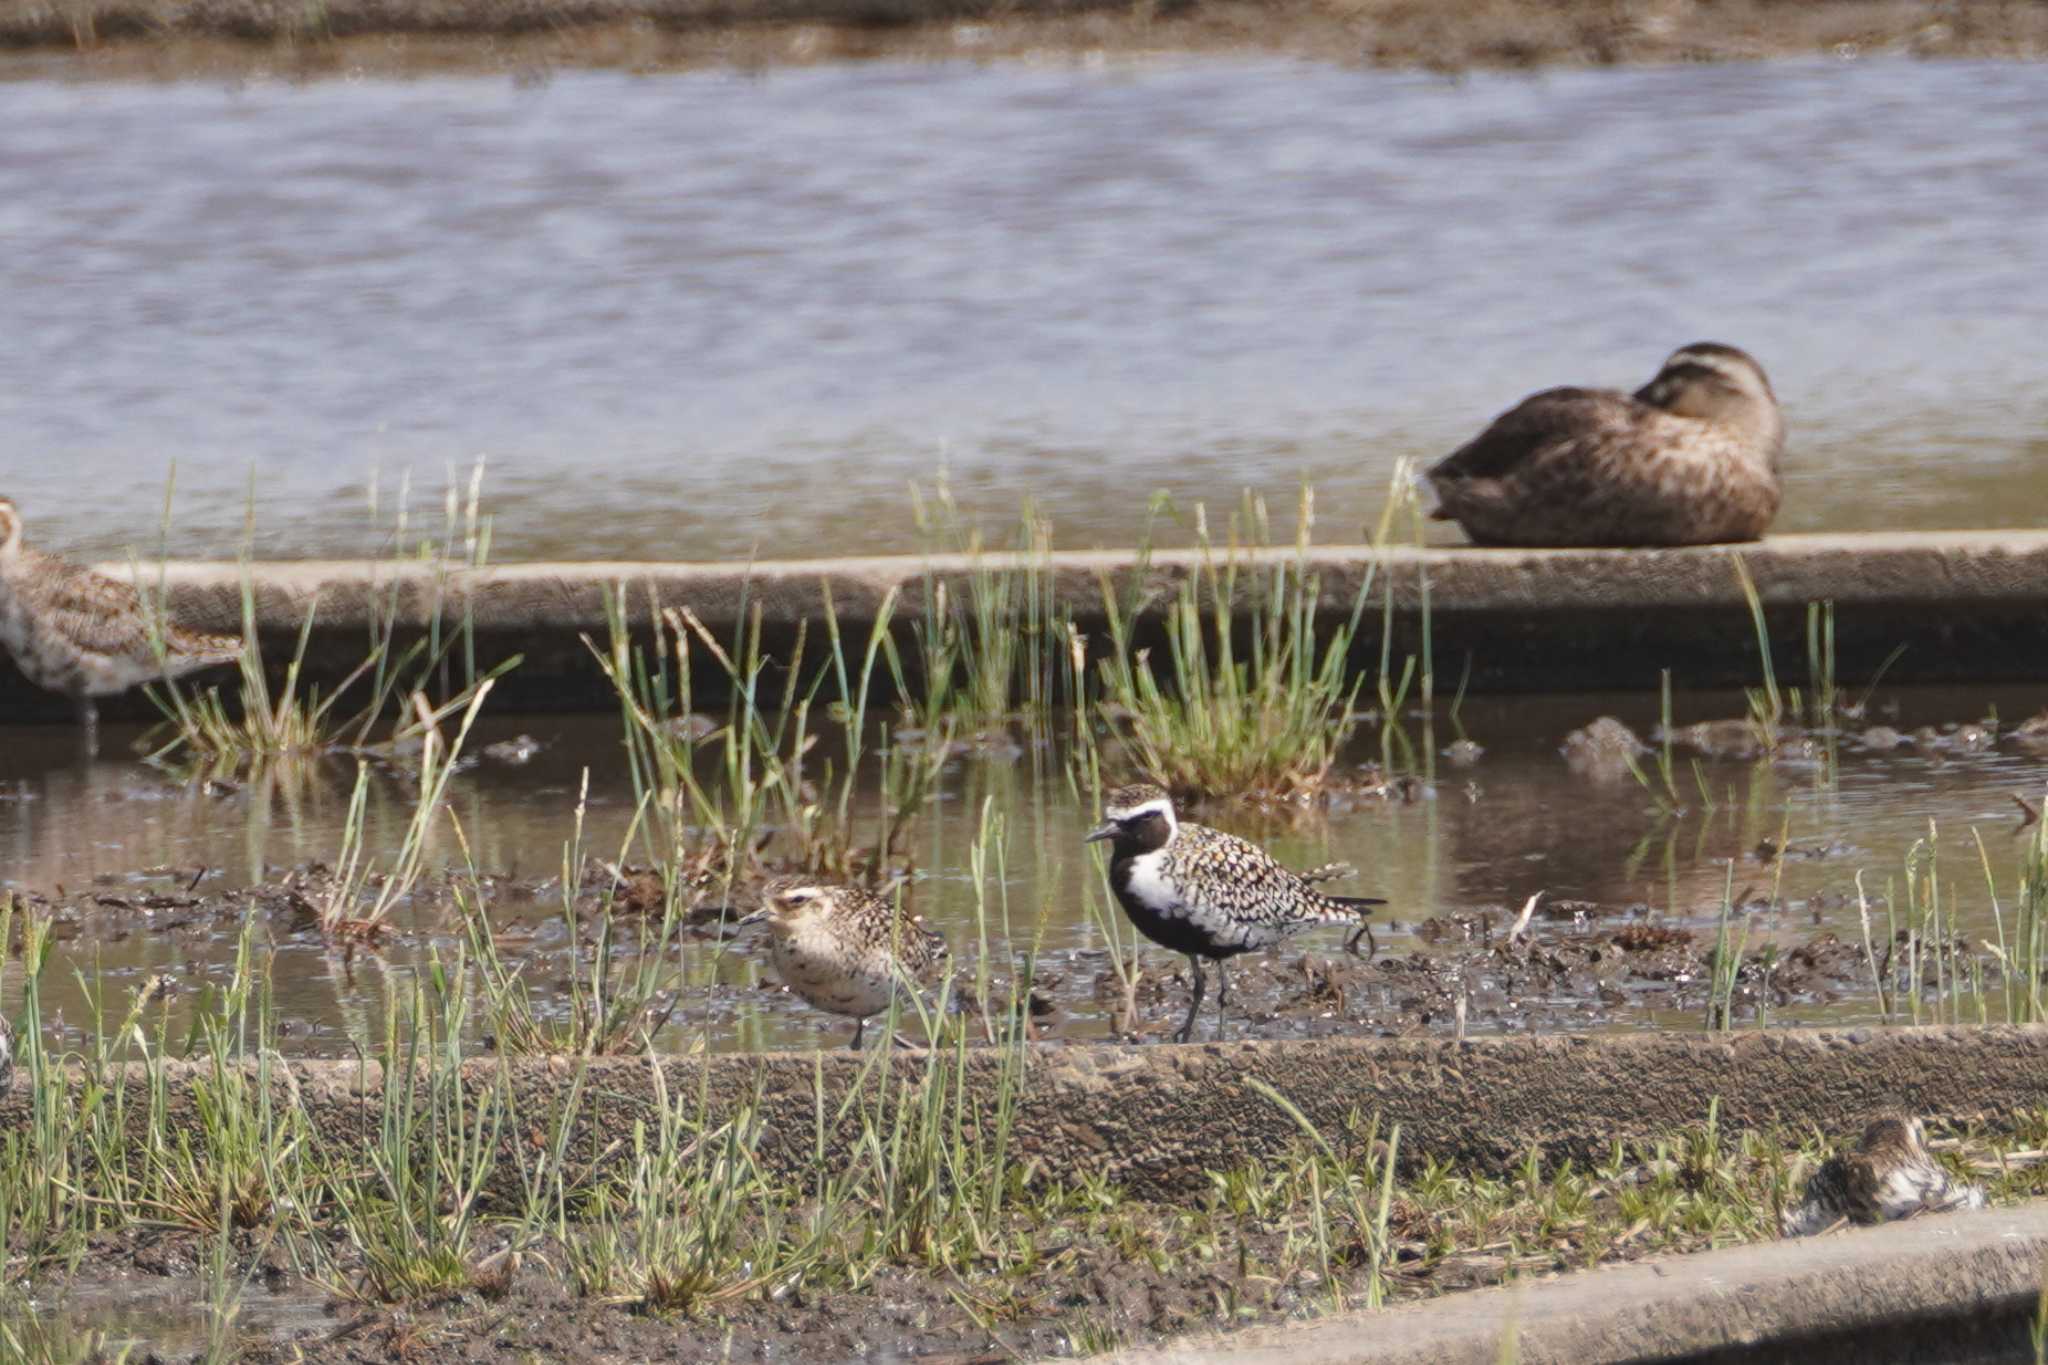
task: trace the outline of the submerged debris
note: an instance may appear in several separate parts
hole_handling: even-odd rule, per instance
[[[1626,724],[1611,716],[1603,716],[1566,736],[1560,750],[1574,774],[1604,782],[1630,777],[1630,766],[1638,756],[1648,752],[1648,747]]]
[[[1737,761],[1748,761],[1765,756],[1787,737],[1784,726],[1773,734],[1756,721],[1748,718],[1734,718],[1700,723],[1675,728],[1670,733],[1671,742],[1678,747],[1689,749],[1709,759]]]
[[[524,765],[541,752],[545,746],[532,736],[523,733],[512,739],[494,743],[481,750],[484,757],[498,763],[514,766]]]

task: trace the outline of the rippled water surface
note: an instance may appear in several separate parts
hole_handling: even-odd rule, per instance
[[[259,554],[355,553],[387,536],[401,470],[425,487],[488,453],[500,557],[772,555],[899,548],[912,540],[905,485],[945,470],[970,506],[1009,514],[1029,494],[1069,545],[1129,542],[1150,489],[1213,499],[1315,479],[1327,528],[1353,527],[1372,510],[1396,457],[1440,454],[1521,393],[1555,382],[1638,384],[1674,344],[1709,336],[1752,348],[1773,374],[1794,428],[1784,529],[2037,524],[2048,509],[2048,400],[2039,345],[2048,325],[2048,103],[2029,64],[1785,63],[1438,79],[1259,59],[1132,64],[858,65],[740,75],[564,73],[537,89],[476,77],[289,85],[0,83],[0,475],[44,542],[102,556],[154,543],[167,473],[177,464],[174,553],[232,554],[253,480]],[[366,512],[375,469],[383,512]]]

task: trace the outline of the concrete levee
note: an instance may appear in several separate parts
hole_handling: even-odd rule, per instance
[[[1396,658],[1421,650],[1425,605],[1439,680],[1455,679],[1469,662],[1474,692],[1654,690],[1665,668],[1681,687],[1752,685],[1761,675],[1753,622],[1734,563],[1746,565],[1766,610],[1781,678],[1803,677],[1808,604],[1833,603],[1837,675],[1846,683],[1869,678],[1898,646],[1905,649],[1887,676],[1893,682],[2016,682],[2048,677],[2048,531],[1780,536],[1752,545],[1660,550],[1313,549],[1306,558],[1326,623],[1347,618],[1363,593],[1365,618],[1353,663],[1377,666],[1383,611],[1390,619]],[[609,707],[612,698],[581,637],[607,638],[606,594],[623,592],[631,622],[644,626],[652,607],[688,607],[723,641],[757,611],[770,655],[791,658],[799,627],[809,627],[808,658],[821,661],[827,601],[846,632],[864,633],[882,610],[906,633],[944,586],[949,603],[971,600],[976,575],[992,570],[1041,574],[1041,599],[1088,635],[1093,655],[1104,649],[1105,594],[1140,605],[1140,631],[1156,631],[1160,608],[1189,577],[1226,561],[1189,552],[1059,552],[1034,560],[912,556],[725,564],[638,562],[541,563],[456,571],[364,560],[254,563],[245,575],[269,661],[281,666],[310,610],[314,615],[306,678],[332,686],[361,661],[376,624],[389,621],[403,641],[468,621],[481,667],[519,654],[523,665],[500,684],[500,706],[562,710]],[[175,562],[141,570],[151,585],[162,582],[178,620],[214,629],[240,629],[245,573],[236,564]],[[65,704],[29,689],[9,665],[0,665],[0,710],[15,716],[63,717]],[[1241,555],[1241,567],[1266,571],[1293,558],[1291,550]],[[720,675],[703,665],[694,676],[701,700],[716,701]],[[1251,571],[1237,580],[1246,593],[1264,576]],[[146,715],[146,703],[131,695],[124,708]],[[100,567],[127,578],[129,565]]]
[[[1494,1038],[1458,1041],[1358,1039],[1196,1045],[1033,1047],[1021,1055],[975,1048],[960,1075],[962,1104],[985,1126],[993,1121],[1006,1067],[1019,1067],[1010,1154],[1050,1180],[1104,1174],[1138,1197],[1177,1198],[1206,1187],[1207,1174],[1283,1151],[1301,1137],[1297,1122],[1253,1086],[1260,1080],[1287,1096],[1330,1141],[1341,1143],[1357,1118],[1402,1124],[1404,1154],[1453,1160],[1476,1170],[1503,1170],[1535,1145],[1552,1155],[1604,1156],[1615,1141],[1663,1136],[1716,1112],[1721,1125],[1850,1134],[1887,1110],[1998,1125],[2019,1109],[2048,1107],[2048,1026]],[[660,1087],[647,1059],[481,1059],[467,1064],[463,1079],[470,1101],[510,1102],[505,1142],[530,1144],[552,1130],[570,1095],[576,1096],[572,1150],[586,1160],[629,1137],[635,1120],[651,1119],[660,1093],[715,1122],[749,1109],[760,1117],[762,1158],[788,1174],[812,1168],[822,1120],[827,1161],[840,1159],[859,1135],[860,1119],[927,1081],[928,1055],[904,1051],[882,1061],[839,1051],[664,1058]],[[330,1138],[376,1130],[385,1075],[375,1063],[305,1061],[275,1065],[278,1090]],[[200,1065],[167,1062],[172,1123],[193,1124],[195,1084],[209,1075]],[[0,1105],[0,1123],[18,1119],[29,1093],[23,1077]],[[132,1115],[146,1113],[140,1068],[128,1072]],[[509,1195],[522,1162],[505,1161],[499,1175]]]

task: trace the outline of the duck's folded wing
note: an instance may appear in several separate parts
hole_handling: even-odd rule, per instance
[[[1502,478],[1523,466],[1583,440],[1602,438],[1629,424],[1635,404],[1627,396],[1613,391],[1565,387],[1538,392],[1499,417],[1481,433],[1430,468],[1427,475],[1433,482]]]

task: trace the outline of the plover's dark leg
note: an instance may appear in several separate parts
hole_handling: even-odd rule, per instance
[[[1217,959],[1219,1019],[1222,1009],[1228,1004],[1229,994],[1227,975],[1225,968],[1227,959]]]
[[[849,1044],[849,1048],[856,1051],[860,1050],[865,1026],[865,1015],[857,1019],[855,1031]]]
[[[1358,944],[1361,938],[1368,944],[1368,950],[1364,955],[1368,961],[1375,957],[1377,952],[1376,938],[1369,923],[1361,921],[1360,926],[1346,939],[1345,950],[1352,955],[1358,955]]]
[[[1193,978],[1193,993],[1188,1013],[1181,1029],[1175,1036],[1176,1041],[1184,1043],[1191,1041],[1192,1031],[1205,991],[1205,981],[1200,958],[1194,954],[1187,954]]]

